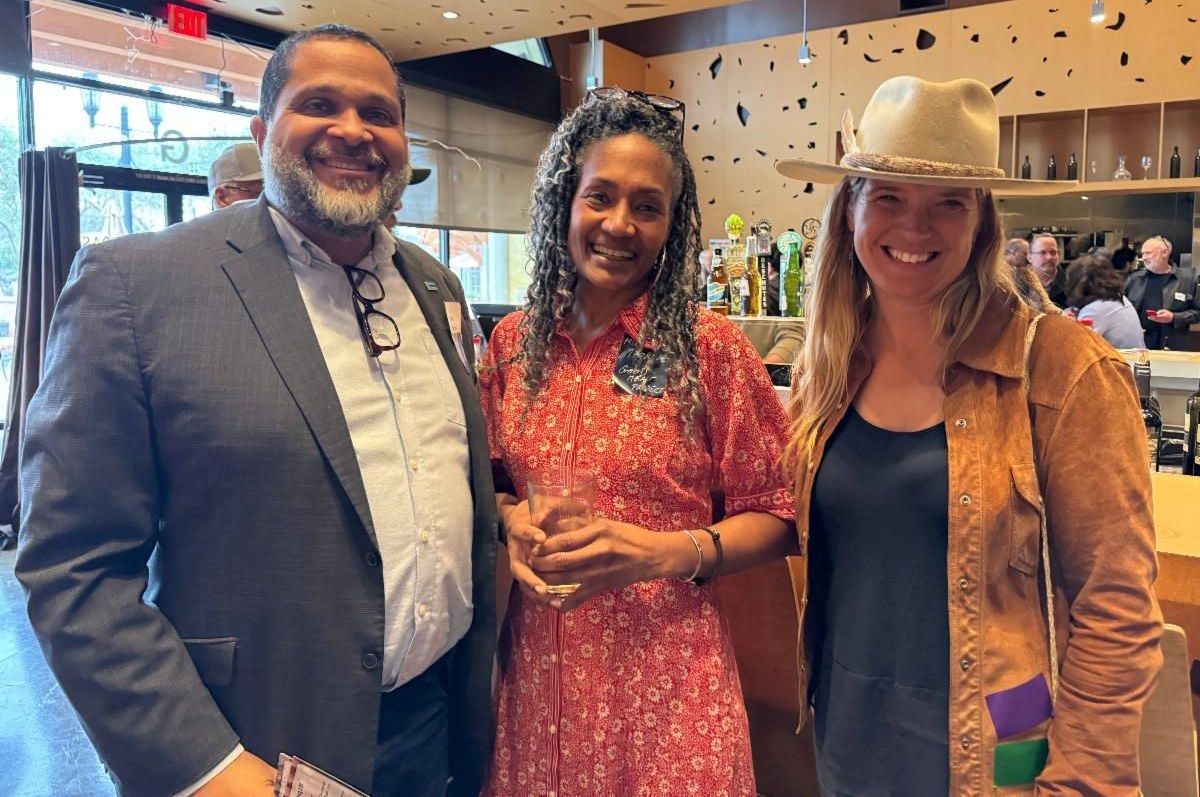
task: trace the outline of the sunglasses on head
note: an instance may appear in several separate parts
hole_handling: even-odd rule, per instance
[[[614,86],[591,88],[588,94],[604,101],[613,100],[619,101],[628,98],[649,106],[660,112],[670,115],[676,111],[680,112],[679,125],[679,139],[683,140],[686,113],[685,104],[680,100],[663,95],[651,94],[636,90],[627,90]]]

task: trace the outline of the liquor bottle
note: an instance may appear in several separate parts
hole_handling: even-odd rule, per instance
[[[748,285],[747,315],[753,317],[761,317],[766,315],[765,291],[763,289],[763,281],[756,263],[752,265],[747,258],[746,278]]]
[[[1056,174],[1056,164],[1054,155],[1050,154],[1047,166],[1047,180],[1053,181],[1057,179]]]
[[[1078,180],[1078,165],[1076,159],[1075,154],[1071,153],[1067,166],[1067,180]]]
[[[1197,153],[1194,160],[1194,165],[1193,176],[1200,178],[1200,148],[1198,148]]]
[[[760,314],[765,316],[768,303],[766,290],[770,275],[771,267],[773,263],[771,230],[772,226],[770,221],[763,219],[756,223],[755,228],[757,239],[756,255],[757,259],[756,267],[759,277],[758,287]]]
[[[1179,153],[1178,146],[1175,146],[1173,153],[1170,159],[1169,172],[1170,178],[1179,178],[1181,171],[1181,159]]]
[[[1027,154],[1021,167],[1021,179],[1031,179],[1031,163]]]
[[[1186,399],[1185,422],[1185,440],[1182,473],[1186,475],[1200,476],[1200,446],[1198,446],[1198,428],[1200,428],[1200,388]]]
[[[722,250],[718,248],[714,250],[712,262],[712,269],[707,286],[707,306],[713,312],[723,315],[729,315],[729,281],[722,257]]]

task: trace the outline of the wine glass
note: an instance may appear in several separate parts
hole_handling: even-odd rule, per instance
[[[1140,162],[1144,172],[1143,179],[1149,179],[1149,170],[1153,163],[1151,156],[1147,155],[1143,155]]]

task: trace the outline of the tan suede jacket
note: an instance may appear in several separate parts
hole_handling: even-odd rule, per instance
[[[1031,377],[1027,397],[1023,383],[1026,332],[1034,314],[1023,306],[996,299],[952,366],[945,403],[949,468],[948,614],[951,649],[950,724],[951,795],[1017,794],[1122,796],[1139,794],[1138,747],[1142,709],[1161,665],[1161,614],[1152,590],[1157,568],[1146,440],[1130,368],[1103,339],[1060,314],[1041,319],[1029,356]],[[1056,607],[1060,684],[1051,710],[1048,636],[1040,552],[1040,518],[1044,505],[1049,527],[1051,570]],[[824,430],[800,471],[796,495],[796,518],[802,552],[807,548],[811,488],[828,438],[845,407]],[[860,353],[852,365],[847,395],[851,401],[871,368],[870,359]],[[800,695],[806,695],[808,671],[802,649]],[[807,578],[797,584],[803,625]]]

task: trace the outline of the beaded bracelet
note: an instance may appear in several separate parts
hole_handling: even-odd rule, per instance
[[[709,527],[701,527],[699,530],[706,532],[712,539],[716,552],[716,564],[711,574],[705,578],[692,578],[693,584],[702,585],[716,578],[720,571],[723,561],[723,549],[720,537],[720,532],[713,528]]]

